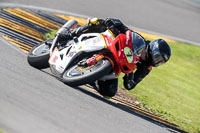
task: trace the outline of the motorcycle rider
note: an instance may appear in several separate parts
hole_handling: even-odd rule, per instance
[[[142,37],[145,41],[146,45],[144,50],[142,52],[140,61],[136,64],[138,69],[134,72],[127,74],[123,77],[124,82],[124,87],[128,90],[135,88],[135,86],[147,76],[153,67],[157,67],[167,62],[169,59],[171,55],[171,50],[169,46],[165,40],[161,39],[154,40],[150,42],[150,41],[146,40],[139,34],[137,33],[138,35]],[[84,33],[94,33],[98,32],[98,33],[106,31],[108,27],[111,30],[115,36],[119,35],[120,33],[125,34],[130,29],[122,23],[119,19],[110,18],[104,19],[106,20],[95,18],[91,19],[88,19],[88,23],[81,27],[80,27],[72,32],[70,33],[59,34],[59,40],[63,41],[64,40],[71,39],[75,36],[79,36]],[[100,94],[104,96],[111,97],[115,95],[117,91],[118,87],[118,78],[113,78],[115,79],[105,80],[99,80],[96,82],[91,84]],[[131,30],[131,32],[135,32],[133,31]]]

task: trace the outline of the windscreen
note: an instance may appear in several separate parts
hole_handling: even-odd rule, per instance
[[[134,32],[132,32],[132,43],[133,53],[137,55],[138,56],[140,56],[143,50],[145,49],[146,45],[144,40],[138,33]]]

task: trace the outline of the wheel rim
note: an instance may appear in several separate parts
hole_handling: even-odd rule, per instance
[[[49,46],[44,43],[35,48],[32,52],[33,55],[41,55],[49,53]]]
[[[76,65],[69,69],[65,74],[66,77],[70,77],[81,76],[91,72],[101,67],[105,64],[105,60],[101,60],[99,61],[95,64],[91,66],[85,68],[80,66]]]

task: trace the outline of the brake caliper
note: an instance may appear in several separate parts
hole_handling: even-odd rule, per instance
[[[98,61],[102,59],[103,57],[104,59],[104,55],[100,54],[97,55],[91,58],[87,59],[87,61],[86,61],[88,66],[90,66],[94,64]]]

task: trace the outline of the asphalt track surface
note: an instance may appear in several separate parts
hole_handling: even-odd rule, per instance
[[[59,133],[67,133],[65,132],[76,133],[84,132],[91,133],[99,133],[103,132],[106,133],[115,132],[122,133],[139,132],[143,133],[150,132],[154,133],[159,132],[165,133],[170,132],[167,128],[158,125],[139,116],[135,113],[131,112],[122,106],[118,105],[87,91],[87,90],[79,88],[72,88],[67,86],[49,74],[49,70],[41,71],[33,68],[29,66],[26,60],[26,56],[15,48],[4,40],[0,39],[1,46],[0,53],[0,58],[1,62],[0,69],[0,116],[0,129],[4,129],[8,133]]]
[[[200,2],[197,0],[122,0],[63,0],[6,0],[0,0],[3,2],[20,4],[24,4],[30,6],[36,6],[59,10],[64,11],[71,12],[88,16],[95,17],[105,18],[110,17],[118,18],[126,24],[130,26],[135,27],[142,29],[147,32],[154,32],[166,35],[174,38],[175,39],[182,40],[188,42],[194,43],[200,46],[200,37],[199,39],[200,31]]]
[[[154,133],[159,132],[170,132],[168,129],[145,119],[135,113],[133,113],[121,106],[104,99],[82,88],[72,88],[65,85],[50,74],[49,70],[41,71],[33,68],[29,66],[26,60],[26,55],[4,40],[0,38],[0,62],[1,60],[0,70],[0,127],[10,133],[30,133],[34,132],[41,133],[65,133],[67,132],[74,133],[84,132],[99,133],[103,132],[107,133],[114,132],[122,133],[136,132],[143,133],[150,132]],[[138,27],[143,28],[142,26],[148,24],[145,22],[140,20],[141,25],[134,21],[142,18],[136,17],[133,21],[130,13],[125,14],[122,12],[132,12],[131,10],[136,10],[137,7],[130,9],[130,1],[115,3],[118,6],[123,7],[127,6],[127,8],[123,8],[124,11],[118,9],[114,6],[106,9],[107,5],[111,5],[113,1],[107,1],[107,4],[101,1],[96,1],[90,2],[86,0],[82,1],[55,1],[50,2],[49,0],[44,1],[34,0],[30,1],[22,0],[7,0],[3,2],[10,2],[45,7],[60,10],[73,12],[79,14],[84,14],[90,16],[98,16],[103,18],[108,16],[117,17],[129,25],[135,25]],[[145,14],[143,10],[148,5],[144,5],[137,14]],[[159,32],[159,28],[163,29],[161,25],[157,25],[158,28],[154,28]],[[141,4],[145,1],[135,1],[136,3]],[[157,0],[150,2],[155,2],[156,1],[162,5],[163,3]],[[150,11],[145,13],[148,15]],[[150,3],[147,0],[146,3]],[[157,23],[161,23],[158,20]]]

